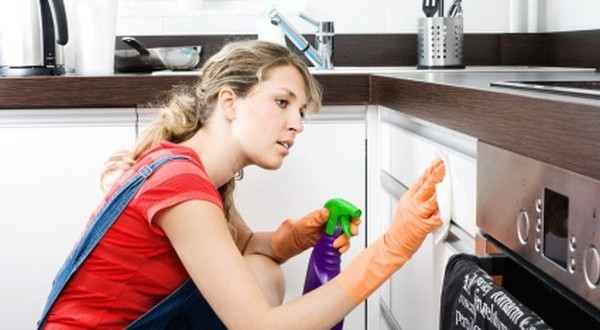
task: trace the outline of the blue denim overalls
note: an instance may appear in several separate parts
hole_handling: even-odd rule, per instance
[[[69,280],[90,254],[104,235],[123,211],[148,177],[157,169],[166,162],[177,159],[194,160],[189,157],[181,155],[172,155],[163,157],[144,167],[113,194],[89,225],[86,231],[63,265],[53,282],[49,296],[41,318],[38,322],[38,328],[43,328],[49,312],[59,295]],[[189,278],[176,290],[127,327],[127,329],[226,329],[222,323],[191,280]]]

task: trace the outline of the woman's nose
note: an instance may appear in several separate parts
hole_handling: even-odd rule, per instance
[[[293,114],[290,119],[289,122],[289,129],[295,131],[296,133],[300,133],[303,131],[304,127],[302,117],[299,111],[298,113]]]

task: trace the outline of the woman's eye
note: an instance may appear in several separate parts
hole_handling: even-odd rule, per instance
[[[276,102],[279,107],[284,109],[285,108],[287,107],[288,103],[288,101],[283,99],[277,99]]]
[[[302,118],[306,117],[305,116],[305,109],[303,108],[302,109],[301,108],[299,112],[300,112],[301,119]]]

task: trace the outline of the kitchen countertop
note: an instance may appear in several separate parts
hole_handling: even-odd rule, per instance
[[[521,80],[600,80],[600,75],[594,71],[503,72],[407,72],[372,76],[372,103],[382,105],[412,116],[461,132],[502,148],[600,180],[600,99],[578,97],[489,86],[491,82]]]
[[[566,68],[520,67],[469,67],[465,70],[417,70],[412,67],[387,68],[383,67],[362,67],[313,72],[325,89],[324,104],[377,104],[452,129],[515,152],[600,180],[600,99],[593,99],[489,86],[492,81],[535,80],[600,80],[600,75],[593,70]],[[174,84],[195,82],[197,75],[169,73],[157,74],[121,74],[91,77],[71,75],[52,77],[0,78],[0,109],[39,108],[59,108],[146,107],[148,102],[164,96]]]
[[[600,81],[600,74],[593,69],[549,68],[541,67],[537,70],[531,68],[519,70],[518,67],[514,70],[466,71],[460,71],[398,72],[379,74],[380,75],[395,78],[427,82],[444,85],[475,89],[492,92],[498,92],[559,101],[564,102],[570,102],[594,105],[599,105],[600,98],[573,97],[569,95],[510,88],[505,87],[491,86],[490,82],[517,81],[584,81],[591,80]]]
[[[115,75],[95,76],[65,75],[61,76],[13,77],[0,78],[0,109],[62,108],[115,107],[149,107],[148,103],[154,103],[165,97],[174,85],[194,83],[198,78],[198,74],[165,74],[161,75],[143,74],[113,74]],[[370,76],[364,73],[340,75],[332,73],[319,75],[318,80],[325,87],[324,102],[330,104],[365,104],[369,101],[370,85]]]

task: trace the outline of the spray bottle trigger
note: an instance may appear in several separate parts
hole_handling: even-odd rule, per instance
[[[341,217],[340,215],[340,220],[343,233],[350,238],[354,236],[353,235],[351,231],[351,224],[349,215],[342,215]]]

